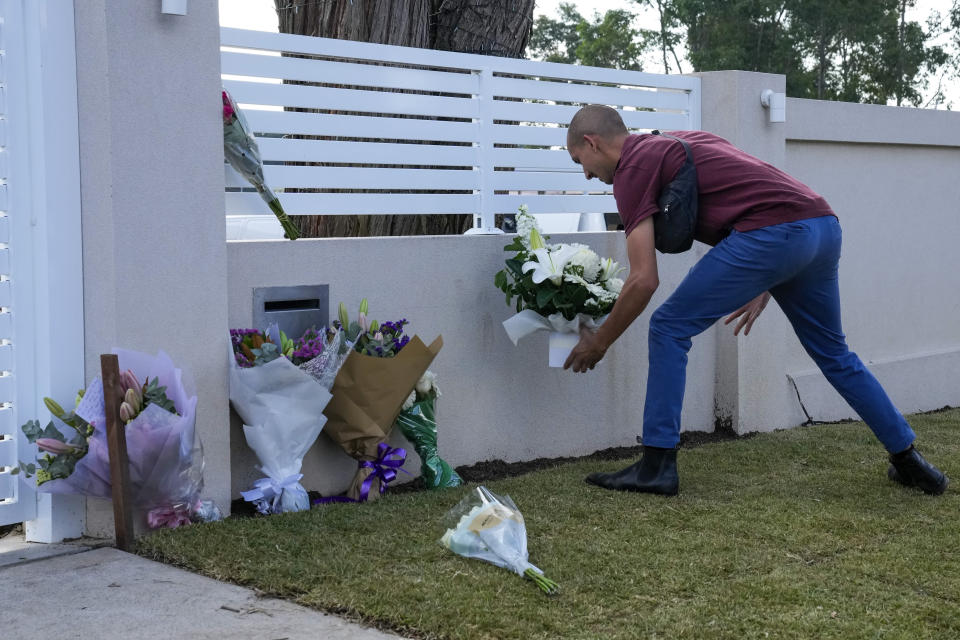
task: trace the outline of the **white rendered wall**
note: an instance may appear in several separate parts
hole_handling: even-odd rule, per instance
[[[438,428],[441,455],[455,466],[493,459],[515,461],[586,454],[609,447],[635,445],[641,422],[647,372],[647,312],[633,324],[592,373],[580,374],[547,367],[547,335],[534,335],[513,346],[500,323],[513,313],[492,281],[495,272],[503,267],[510,236],[437,236],[429,237],[325,239],[228,243],[229,319],[231,328],[248,328],[252,321],[252,291],[253,287],[328,283],[331,315],[341,300],[354,311],[363,297],[369,298],[370,317],[381,321],[408,318],[411,330],[428,343],[441,333],[445,344],[431,368],[439,375]],[[686,430],[713,430],[714,340],[709,332],[696,340],[691,355],[683,422]],[[322,433],[304,461],[305,487],[325,492],[344,490],[355,472],[356,463]],[[255,457],[245,443],[238,418],[233,415],[231,429],[234,497],[258,477]],[[622,231],[574,235],[552,234],[551,242],[579,241],[627,265]],[[693,254],[660,258],[661,287],[651,303],[651,310],[666,298],[693,263]],[[413,455],[405,468],[415,472],[420,465]],[[405,441],[395,432],[394,447]]]

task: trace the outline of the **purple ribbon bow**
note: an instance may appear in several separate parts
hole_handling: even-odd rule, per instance
[[[379,443],[378,448],[378,454],[376,459],[372,461],[360,461],[359,468],[370,468],[372,471],[361,485],[359,499],[353,499],[341,496],[326,497],[315,500],[312,504],[327,504],[337,502],[366,502],[374,479],[380,478],[379,492],[381,495],[387,491],[387,484],[396,479],[398,470],[409,475],[407,471],[402,469],[407,453],[403,448],[392,448],[385,443]]]

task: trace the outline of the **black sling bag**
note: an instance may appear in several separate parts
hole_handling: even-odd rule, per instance
[[[659,213],[654,215],[655,248],[662,253],[681,253],[691,248],[697,223],[698,201],[697,175],[690,146],[687,142],[674,136],[653,129],[652,134],[670,138],[682,143],[687,159],[672,181],[663,188],[658,198]]]

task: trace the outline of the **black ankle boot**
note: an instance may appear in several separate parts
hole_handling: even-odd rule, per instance
[[[945,474],[924,459],[922,455],[913,446],[902,452],[890,455],[891,464],[888,470],[888,479],[906,486],[919,488],[926,493],[936,495],[942,494],[949,484],[949,480]]]
[[[586,482],[607,489],[669,495],[677,495],[679,483],[676,458],[677,450],[644,447],[643,455],[639,461],[620,471],[612,473],[592,473],[586,477]]]

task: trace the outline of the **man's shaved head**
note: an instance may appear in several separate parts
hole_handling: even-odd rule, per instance
[[[629,134],[621,117],[615,109],[604,105],[587,105],[579,110],[570,122],[567,136],[568,146],[578,146],[583,143],[583,135],[594,135],[606,139],[610,139]]]

